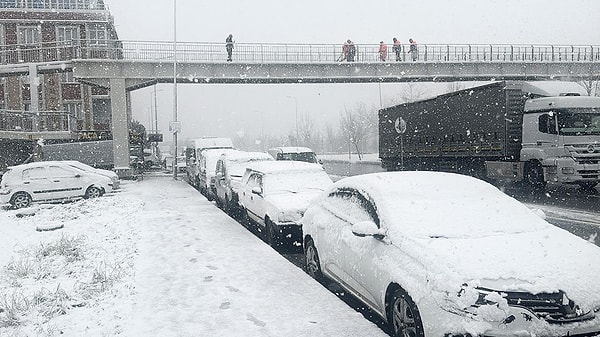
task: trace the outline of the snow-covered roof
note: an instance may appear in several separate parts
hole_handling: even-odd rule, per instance
[[[256,160],[260,159],[265,160],[273,160],[272,156],[265,152],[253,152],[239,151],[234,152],[229,152],[225,154],[225,156],[227,161],[243,162],[251,160]]]
[[[307,147],[277,147],[267,150],[270,152],[290,153],[297,153],[310,152],[314,152],[313,150]]]
[[[515,233],[533,231],[549,226],[546,222],[526,207],[514,199],[506,195],[490,184],[472,177],[450,173],[434,172],[383,172],[345,178],[337,182],[335,186],[347,186],[362,191],[376,202],[380,218],[388,224],[394,223],[394,229],[410,236],[427,238],[432,237],[468,237],[475,238],[497,233]]]
[[[317,164],[298,161],[261,161],[257,162],[248,164],[247,168],[256,171],[263,173],[273,173],[298,171],[324,171],[323,167]]]

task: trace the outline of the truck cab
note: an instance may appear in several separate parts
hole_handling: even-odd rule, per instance
[[[523,136],[521,154],[521,161],[525,163],[524,175],[530,182],[540,184],[548,182],[571,184],[577,184],[588,190],[596,186],[600,177],[600,97],[593,97],[573,95],[563,95],[552,97],[536,98],[528,100],[525,104],[523,123]]]

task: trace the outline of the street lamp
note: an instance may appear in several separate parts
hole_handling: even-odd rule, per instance
[[[286,98],[294,99],[295,105],[295,122],[296,138],[296,146],[298,146],[299,133],[298,130],[298,106],[297,97],[293,96],[286,96]]]
[[[173,88],[173,120],[176,125],[177,123],[177,53],[177,11],[176,0],[173,0],[174,21],[173,48]],[[173,159],[174,157],[173,166],[173,179],[177,181],[177,156],[178,152],[177,141],[177,130],[173,130],[173,140],[174,148]]]

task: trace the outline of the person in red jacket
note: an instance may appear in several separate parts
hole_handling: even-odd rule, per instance
[[[385,41],[380,41],[379,52],[379,59],[384,62],[386,61],[387,55],[387,45],[383,42]]]

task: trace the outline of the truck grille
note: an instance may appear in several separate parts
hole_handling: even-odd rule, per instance
[[[579,144],[575,145],[565,146],[565,147],[570,153],[574,160],[581,164],[596,164],[600,163],[600,144]]]

